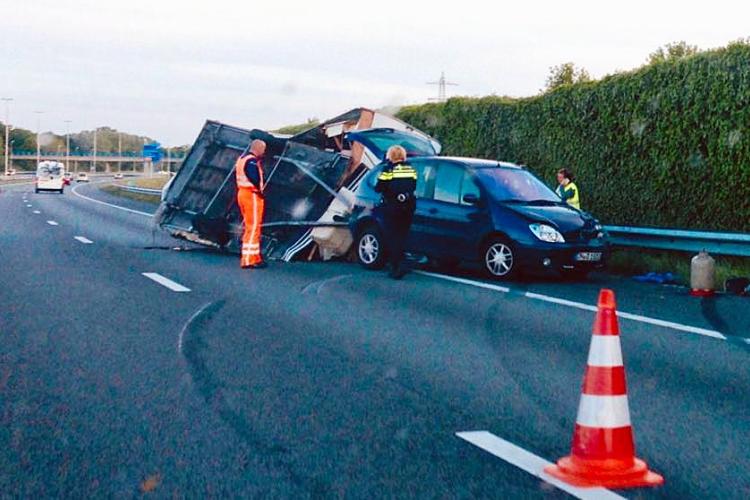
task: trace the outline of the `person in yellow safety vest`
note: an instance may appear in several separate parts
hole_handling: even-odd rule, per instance
[[[562,168],[557,173],[558,186],[556,192],[561,199],[571,206],[577,209],[581,210],[579,191],[576,185],[573,181],[574,177],[573,173],[567,168]]]
[[[244,223],[244,229],[242,237],[241,256],[240,266],[244,269],[256,269],[266,267],[261,254],[261,228],[264,212],[264,197],[263,193],[265,188],[264,175],[262,162],[266,149],[266,143],[261,140],[253,140],[248,153],[240,156],[236,162],[235,169],[237,192],[237,199]]]

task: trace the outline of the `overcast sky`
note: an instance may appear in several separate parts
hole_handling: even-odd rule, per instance
[[[10,123],[36,130],[37,110],[41,110],[41,129],[64,133],[67,118],[73,131],[107,125],[127,132],[148,135],[169,146],[192,143],[206,118],[250,128],[272,128],[306,121],[308,117],[328,118],[356,106],[376,107],[424,102],[437,94],[437,88],[425,84],[438,79],[442,70],[458,87],[448,87],[449,95],[533,95],[542,88],[550,66],[569,61],[584,67],[595,77],[640,66],[655,48],[680,39],[704,49],[726,45],[729,41],[750,36],[750,3],[718,0],[690,4],[684,1],[631,0],[621,2],[529,1],[507,3],[467,0],[453,2],[365,1],[205,1],[0,0],[0,97],[12,97]]]

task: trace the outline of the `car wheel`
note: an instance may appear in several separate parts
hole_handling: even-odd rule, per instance
[[[483,248],[482,255],[481,255],[484,273],[489,277],[495,279],[507,279],[515,276],[518,274],[514,249],[511,243],[506,239],[497,237],[488,241]]]
[[[38,188],[34,188],[36,189],[34,191],[36,195],[37,194],[40,192]]]
[[[368,269],[382,269],[385,264],[385,254],[382,233],[376,225],[369,225],[359,233],[357,240],[357,260],[362,266]]]

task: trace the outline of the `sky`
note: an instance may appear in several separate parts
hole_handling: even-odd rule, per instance
[[[88,0],[0,0],[0,97],[10,97],[10,124],[31,129],[64,133],[69,119],[71,132],[105,126],[154,138],[168,147],[192,143],[207,118],[246,128],[273,129],[315,118],[326,119],[358,106],[376,108],[421,103],[437,96],[437,87],[426,83],[437,80],[442,72],[459,86],[448,87],[448,95],[482,96],[494,94],[520,97],[534,95],[542,89],[551,66],[570,61],[586,69],[595,78],[641,66],[652,51],[668,43],[683,40],[702,49],[720,47],[735,39],[750,37],[750,3],[719,0],[708,2],[630,0],[626,2],[553,1],[495,2],[463,0],[457,2],[363,1],[258,1]],[[0,106],[0,119],[5,120],[5,109]]]

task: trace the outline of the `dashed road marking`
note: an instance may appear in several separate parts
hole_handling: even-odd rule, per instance
[[[40,214],[42,213],[38,210],[34,210],[33,213],[36,214]]]
[[[621,499],[624,498],[607,489],[599,487],[587,488],[576,487],[563,482],[545,473],[544,468],[552,464],[546,460],[531,453],[526,450],[498,437],[487,431],[456,432],[458,437],[523,470],[562,490],[579,499]]]
[[[85,237],[81,236],[75,236],[74,239],[84,244],[93,244],[93,241],[92,241]]]
[[[504,293],[518,293],[518,295],[531,299],[565,306],[588,311],[596,312],[596,306],[531,292],[516,292],[510,288],[477,281],[428,272],[422,271],[415,271],[416,273],[445,280],[464,284],[480,288],[488,289]],[[616,313],[621,318],[671,329],[687,333],[691,333],[726,341],[727,337],[719,331],[702,328],[659,319],[625,312],[619,311]]]
[[[59,225],[56,221],[52,220],[48,220],[47,223],[52,226],[57,226]]]
[[[157,273],[149,272],[147,273],[142,273],[142,275],[171,290],[177,292],[188,292],[192,291],[188,288]]]

